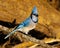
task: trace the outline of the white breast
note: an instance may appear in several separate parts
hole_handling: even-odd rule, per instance
[[[32,21],[31,19],[29,26],[21,28],[19,30],[27,34],[28,34],[28,32],[36,27],[36,23],[32,22]]]

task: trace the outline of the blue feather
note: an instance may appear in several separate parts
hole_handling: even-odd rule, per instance
[[[30,21],[30,17],[28,18],[17,26],[15,29],[16,29],[22,28],[29,25]]]
[[[4,39],[8,38],[8,37],[17,31],[19,30],[17,29],[21,29],[24,28],[23,31],[25,28],[23,27],[27,27],[28,28],[30,29],[27,29],[28,31],[32,29],[33,28],[34,30],[34,27],[33,27],[29,28],[29,25],[30,26],[32,26],[30,23],[31,23],[31,21],[33,22],[32,25],[33,23],[33,26],[35,26],[34,24],[35,22],[32,21],[32,18],[31,20],[32,15],[31,14],[29,18],[28,18],[17,26],[14,30],[7,35]],[[37,9],[36,6],[35,6],[32,11],[32,13],[35,17],[39,17],[35,15],[38,15]],[[35,18],[33,17],[33,20],[36,19],[37,19],[36,24],[38,20],[38,18]],[[26,31],[25,32],[26,34]]]

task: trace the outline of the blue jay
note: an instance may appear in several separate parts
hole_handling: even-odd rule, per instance
[[[20,31],[26,34],[28,34],[29,31],[35,28],[38,21],[38,12],[36,6],[35,6],[32,11],[31,15],[28,17],[30,18],[28,18],[17,26],[17,27],[4,38],[5,39],[12,35],[13,34],[17,31]]]

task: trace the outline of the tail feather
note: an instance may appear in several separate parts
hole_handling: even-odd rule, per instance
[[[6,39],[16,32],[18,30],[14,30],[8,34],[4,39]]]

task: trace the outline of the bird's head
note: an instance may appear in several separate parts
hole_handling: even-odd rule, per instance
[[[34,6],[34,7],[31,14],[31,18],[33,22],[37,23],[38,21],[38,12],[36,6]]]

